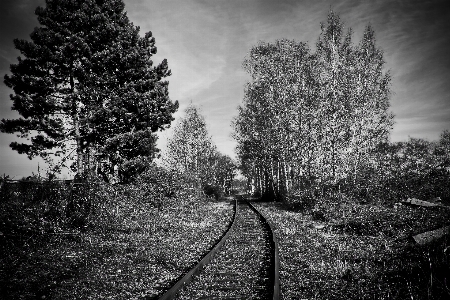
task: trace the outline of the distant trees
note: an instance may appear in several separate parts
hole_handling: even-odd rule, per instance
[[[186,109],[183,116],[174,128],[174,132],[172,137],[168,139],[167,150],[163,155],[164,163],[171,169],[176,170],[190,179],[192,183],[198,187],[203,187],[207,185],[217,185],[226,190],[228,190],[236,171],[236,166],[230,157],[219,153],[208,132],[204,118],[200,113],[197,107],[191,104]]]
[[[28,138],[29,143],[14,142],[10,145],[12,149],[29,157],[40,156],[51,162],[56,155],[61,163],[75,157],[74,170],[81,174],[86,170],[85,156],[101,154],[120,164],[126,174],[126,165],[132,165],[138,157],[144,157],[151,160],[155,154],[156,131],[165,129],[173,119],[172,114],[178,109],[178,103],[170,100],[168,93],[168,82],[162,79],[171,75],[166,59],[154,66],[151,58],[156,52],[155,40],[150,31],[141,38],[138,27],[133,25],[127,17],[122,0],[88,0],[84,1],[60,0],[46,0],[46,7],[35,9],[40,25],[31,35],[31,41],[14,39],[15,46],[23,56],[18,58],[18,63],[11,65],[11,75],[5,75],[5,84],[14,90],[12,108],[20,114],[21,118],[1,121],[0,130],[7,133],[16,133],[23,138]],[[138,149],[132,150],[130,146],[138,144]]]
[[[378,145],[376,151],[377,158],[371,164],[360,170],[361,175],[365,180],[354,187],[353,191],[358,193],[377,195],[383,195],[385,199],[404,199],[411,197],[427,200],[437,197],[442,199],[450,200],[450,160],[448,159],[450,151],[448,144],[448,131],[444,131],[441,135],[439,141],[432,142],[416,138],[410,138],[405,142],[385,143]]]
[[[322,30],[316,45],[316,52],[312,54],[306,44],[287,40],[280,40],[273,43],[262,43],[252,48],[242,66],[253,78],[245,87],[244,101],[234,122],[234,136],[238,143],[237,150],[242,170],[250,181],[253,191],[281,197],[292,189],[318,185],[336,184],[342,181],[356,181],[362,165],[371,163],[377,145],[388,141],[389,133],[393,125],[393,116],[389,113],[390,79],[389,73],[383,71],[384,63],[382,51],[376,47],[373,28],[367,26],[362,40],[357,46],[352,43],[352,32],[350,28],[344,35],[342,22],[335,13],[329,12],[327,24],[322,24]]]
[[[441,167],[446,168],[450,168],[450,131],[448,130],[444,130],[441,134],[440,139],[438,144],[437,153],[441,158]]]
[[[207,166],[210,166],[217,151],[207,130],[205,121],[203,117],[195,106],[189,105],[184,112],[184,117],[180,118],[179,123],[175,126],[173,135],[168,141],[167,148],[167,152],[165,157],[166,161],[170,167],[182,173],[186,174],[197,182],[202,182],[211,177],[211,169]]]
[[[217,153],[215,158],[213,178],[213,183],[222,188],[222,189],[225,194],[229,194],[231,190],[233,181],[237,171],[237,166],[235,162],[228,156],[220,153]]]
[[[300,148],[298,140],[293,137],[301,132],[294,129],[298,126],[300,106],[297,106],[299,88],[297,75],[307,56],[308,50],[305,44],[298,44],[293,41],[280,40],[273,44],[261,43],[252,49],[249,56],[244,62],[244,67],[252,77],[252,82],[248,83],[245,88],[244,105],[239,108],[239,115],[234,122],[235,136],[238,142],[237,152],[245,171],[253,181],[254,187],[264,193],[267,191],[271,193],[284,188],[288,189],[288,168],[287,161],[300,153],[292,150]]]

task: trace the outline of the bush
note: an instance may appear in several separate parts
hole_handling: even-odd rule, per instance
[[[67,203],[70,196],[70,186],[63,182],[50,180],[45,180],[33,177],[23,179],[18,182],[6,181],[2,182],[0,193],[2,201],[0,205],[1,217],[3,221],[0,225],[1,231],[14,232],[53,232],[62,230],[67,224],[67,219],[65,215]]]
[[[393,175],[387,178],[380,178],[374,171],[372,177],[357,181],[356,184],[349,185],[346,193],[355,200],[362,202],[371,202],[375,201],[387,204],[405,200],[412,197],[424,200],[429,200],[438,197],[445,201],[450,201],[450,173],[444,169],[430,169],[419,173],[413,170],[406,170]]]
[[[92,194],[96,190],[98,185],[94,182],[86,182],[84,183],[72,183],[71,185],[70,196],[65,210],[66,214],[67,221],[72,227],[81,229],[85,229],[89,224],[91,216],[93,199]]]
[[[135,182],[127,184],[111,184],[100,181],[93,181],[75,184],[52,180],[39,180],[35,178],[30,178],[14,183],[2,179],[0,190],[0,232],[29,232],[33,233],[54,232],[71,229],[107,231],[119,228],[133,228],[135,218],[151,217],[152,212],[176,206],[189,205],[191,200],[203,194],[200,190],[190,188],[184,177],[179,174],[151,164],[146,172],[138,176]],[[213,195],[219,195],[215,189]]]
[[[218,200],[220,198],[222,191],[220,187],[218,186],[208,185],[208,184],[204,186],[203,189],[204,194],[208,196],[213,196],[213,194],[216,200]]]
[[[149,169],[138,177],[135,182],[127,184],[114,184],[116,185],[102,183],[97,186],[93,193],[93,206],[91,215],[88,226],[95,230],[102,231],[109,231],[113,230],[130,231],[141,230],[138,225],[137,221],[143,218],[151,218],[153,214],[172,207],[190,205],[191,201],[198,196],[198,190],[191,189],[183,176],[175,172],[151,164]]]
[[[307,189],[292,191],[286,195],[285,201],[288,205],[294,209],[299,210],[303,210],[312,209],[314,206],[317,200],[317,196],[315,194],[314,189],[310,188],[311,189]]]
[[[184,189],[188,187],[187,181],[182,175],[177,172],[172,170],[168,170],[164,168],[160,167],[153,163],[149,167],[144,173],[140,175],[135,184],[149,189],[151,189],[146,192],[150,193],[154,193],[154,192],[162,194],[165,198],[172,198],[176,197],[179,192]]]
[[[137,157],[132,159],[127,160],[120,164],[119,171],[119,179],[121,183],[131,183],[135,181],[141,174],[149,170],[152,166],[149,158],[145,157]]]

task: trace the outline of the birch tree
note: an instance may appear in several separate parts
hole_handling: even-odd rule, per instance
[[[334,185],[343,180],[356,180],[362,165],[371,163],[378,145],[387,142],[393,123],[393,115],[389,113],[390,81],[389,72],[385,72],[382,51],[376,47],[373,29],[369,25],[365,30],[362,41],[356,46],[352,43],[352,30],[348,29],[344,35],[344,26],[337,14],[330,12],[326,23],[321,24],[321,32],[316,45],[316,52],[312,54],[306,44],[293,41],[281,40],[271,43],[261,42],[251,49],[243,64],[244,68],[251,76],[251,81],[246,84],[243,103],[233,124],[240,164],[253,184],[253,189],[262,193],[275,189],[275,194],[290,190],[291,185],[300,188],[312,185]]]
[[[169,167],[176,170],[190,178],[199,186],[205,183],[207,179],[213,177],[213,167],[217,150],[208,132],[204,118],[196,107],[191,104],[184,112],[184,116],[180,119],[178,124],[174,128],[174,132],[172,137],[168,139],[167,150],[164,155],[164,159]]]

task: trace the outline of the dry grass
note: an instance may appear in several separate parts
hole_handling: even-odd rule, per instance
[[[150,299],[155,298],[171,285],[200,259],[222,235],[232,218],[233,206],[229,200],[213,201],[186,193],[168,203],[155,207],[154,202],[132,201],[134,193],[129,194],[130,188],[125,195],[123,190],[115,190],[105,196],[116,194],[100,204],[101,211],[97,211],[96,217],[87,228],[77,229],[65,227],[49,231],[35,230],[35,226],[27,223],[28,215],[22,213],[22,218],[10,215],[15,212],[20,215],[20,201],[7,204],[3,202],[2,219],[0,231],[0,294],[7,299]]]
[[[440,208],[429,209],[404,206],[392,208],[369,204],[365,205],[345,202],[337,203],[328,201],[316,205],[314,209],[300,212],[292,210],[284,205],[275,203],[258,203],[259,208],[272,220],[276,228],[276,234],[280,242],[280,253],[281,267],[280,274],[283,299],[447,299],[450,295],[450,287],[449,240],[444,238],[430,245],[422,247],[413,244],[411,235],[440,227],[449,222],[450,209]]]
[[[102,187],[95,193],[96,205],[86,227],[79,229],[72,228],[61,219],[65,201],[58,203],[56,211],[49,211],[49,202],[30,198],[25,200],[3,197],[0,206],[0,295],[8,299],[152,299],[161,294],[201,258],[224,232],[232,217],[232,204],[230,200],[214,201],[200,197],[191,190],[182,187],[174,196],[164,196],[155,186],[144,188],[140,186]],[[284,299],[447,299],[450,295],[450,244],[447,237],[426,246],[416,246],[410,236],[446,225],[450,219],[450,208],[420,208],[408,206],[389,207],[375,204],[357,204],[342,197],[337,200],[322,200],[310,208],[299,211],[278,203],[257,203],[258,207],[273,221],[280,244],[282,293]]]

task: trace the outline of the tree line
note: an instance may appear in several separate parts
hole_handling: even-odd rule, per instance
[[[229,193],[233,179],[236,175],[237,167],[235,162],[230,157],[219,152],[211,137],[208,132],[206,122],[199,109],[195,106],[191,104],[185,109],[183,117],[179,119],[179,123],[174,128],[174,132],[171,138],[168,139],[167,148],[162,157],[165,166],[184,175],[189,182],[194,186],[202,188],[208,193],[217,195],[221,192]]]
[[[322,190],[331,186],[341,188],[352,185],[368,191],[372,181],[381,185],[398,175],[399,167],[410,179],[420,163],[408,160],[394,169],[389,167],[406,158],[420,157],[443,174],[448,171],[448,132],[444,132],[438,144],[412,139],[406,143],[389,143],[389,135],[395,121],[389,110],[391,76],[385,67],[382,50],[377,47],[374,30],[368,25],[359,44],[353,44],[351,28],[346,31],[338,15],[330,11],[326,23],[321,24],[321,32],[313,52],[306,43],[283,39],[272,43],[262,42],[251,49],[242,66],[252,77],[245,87],[244,100],[233,123],[238,158],[242,173],[247,177],[252,192],[281,198],[301,190]],[[9,144],[12,149],[31,158],[40,156],[52,166],[50,173],[55,175],[65,166],[76,172],[78,177],[100,175],[106,182],[115,179],[125,184],[150,168],[152,162],[158,155],[156,131],[168,129],[179,104],[169,98],[167,77],[171,75],[166,58],[159,65],[152,62],[157,50],[151,31],[140,36],[139,29],[127,17],[122,0],[46,0],[46,7],[37,7],[36,14],[40,25],[30,35],[30,40],[14,40],[15,47],[21,52],[18,62],[10,66],[11,74],[5,75],[4,83],[15,92],[10,96],[13,108],[21,117],[1,120],[0,131],[17,135],[20,139]],[[183,174],[197,187],[218,186],[225,188],[234,175],[236,166],[231,158],[219,153],[207,131],[204,119],[195,107],[189,106],[169,142],[164,160],[169,168]],[[420,168],[423,176],[430,176],[432,168]]]
[[[249,181],[249,189],[254,193],[279,198],[303,190],[315,191],[323,194],[325,188],[333,186],[339,189],[352,184],[369,185],[365,171],[369,169],[380,176],[386,171],[381,166],[386,157],[381,154],[382,145],[389,145],[389,136],[394,124],[394,115],[390,112],[391,78],[389,71],[385,71],[383,52],[376,44],[375,33],[370,25],[366,27],[361,40],[355,45],[352,40],[352,29],[345,30],[339,16],[331,11],[328,15],[327,22],[322,24],[315,51],[311,50],[306,43],[283,39],[273,43],[261,42],[252,48],[242,64],[252,78],[245,86],[243,103],[238,109],[238,115],[233,122],[234,136],[237,142],[237,153],[242,171]]]

